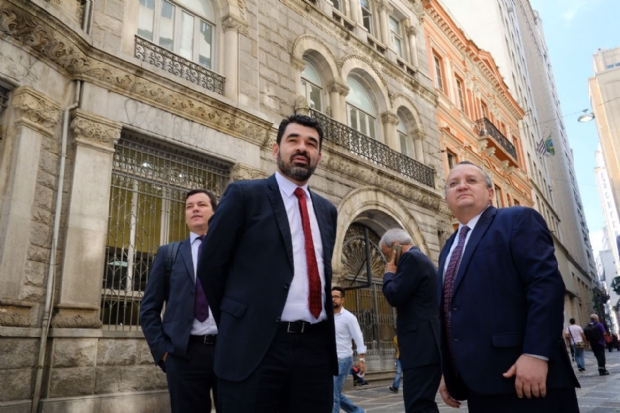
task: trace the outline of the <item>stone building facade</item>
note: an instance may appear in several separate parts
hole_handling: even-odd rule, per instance
[[[276,171],[271,152],[278,121],[293,113],[306,113],[320,120],[326,131],[322,162],[311,182],[312,188],[332,201],[339,211],[336,251],[332,260],[336,283],[357,288],[347,296],[347,307],[359,316],[367,342],[369,371],[393,370],[392,328],[395,316],[380,292],[384,260],[376,241],[390,227],[404,228],[434,261],[451,230],[449,213],[443,200],[444,168],[436,117],[438,97],[430,77],[421,0],[235,0],[0,0],[0,355],[0,412],[27,412],[34,405],[48,412],[167,411],[165,377],[154,365],[139,326],[138,309],[157,245],[186,237],[182,209],[184,192],[199,186],[211,189],[219,196],[230,181],[265,177]]]

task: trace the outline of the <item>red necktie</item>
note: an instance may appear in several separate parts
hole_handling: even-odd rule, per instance
[[[309,295],[308,299],[310,311],[314,318],[318,318],[322,310],[322,305],[321,282],[314,247],[310,222],[305,194],[305,192],[302,188],[298,187],[294,192],[299,201],[299,206],[302,220],[302,224],[304,235],[308,277],[309,285]]]
[[[454,282],[456,278],[457,271],[460,263],[466,236],[470,228],[464,225],[460,230],[459,235],[458,244],[452,252],[446,271],[444,280],[443,299],[443,306],[445,319],[446,331],[449,346],[451,349],[450,330],[450,307],[452,295],[454,287]]]

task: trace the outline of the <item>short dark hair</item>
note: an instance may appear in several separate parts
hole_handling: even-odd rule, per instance
[[[189,197],[199,193],[203,193],[207,195],[209,198],[214,213],[217,207],[217,199],[215,195],[212,191],[205,189],[195,189],[187,192],[185,200],[186,200],[186,202]]]
[[[569,320],[570,324],[575,324],[575,320],[576,319],[572,318]]]
[[[300,125],[312,128],[316,130],[319,136],[319,152],[321,151],[324,135],[323,130],[319,122],[315,119],[311,117],[304,115],[298,115],[296,114],[283,119],[280,124],[278,130],[276,141],[279,146],[285,130],[288,125],[292,123],[300,124]]]
[[[334,286],[331,291],[338,291],[342,294],[342,298],[344,298],[346,294],[345,295],[345,291],[342,287],[338,286]]]

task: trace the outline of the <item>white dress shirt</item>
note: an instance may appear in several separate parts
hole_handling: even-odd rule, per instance
[[[340,312],[334,314],[336,335],[337,355],[339,359],[347,358],[352,356],[353,352],[351,340],[353,339],[357,347],[357,354],[365,354],[367,349],[364,343],[363,337],[357,318],[350,312],[343,307],[342,307]]]
[[[210,309],[208,318],[203,322],[201,322],[195,318],[194,318],[190,335],[213,335],[218,333],[217,327],[213,317],[211,309]],[[193,275],[195,283],[196,281],[196,277],[198,257],[198,251],[201,241],[197,239],[199,235],[190,231],[190,238],[192,258],[194,274]],[[193,302],[192,307],[193,309]]]
[[[294,193],[298,186],[284,177],[277,171],[275,175],[278,184],[287,215],[290,228],[293,251],[294,271],[294,276],[289,289],[287,299],[281,317],[281,321],[304,321],[315,323],[327,319],[325,308],[322,309],[318,319],[314,318],[309,309],[309,285],[304,235],[298,198]],[[322,303],[325,303],[325,281],[322,238],[307,184],[301,187],[305,191],[315,253],[321,282],[321,291]]]

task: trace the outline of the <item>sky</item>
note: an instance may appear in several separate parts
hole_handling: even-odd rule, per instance
[[[617,20],[620,15],[620,0],[530,0],[532,7],[538,11],[543,22],[543,26],[570,145],[574,153],[575,172],[590,234],[595,250],[600,243],[596,238],[603,236],[601,230],[605,225],[597,191],[594,170],[596,166],[595,155],[598,144],[598,135],[595,122],[579,123],[577,119],[583,109],[591,109],[588,88],[588,78],[593,76],[592,62],[593,54],[599,49],[610,49],[620,46],[620,25]]]

